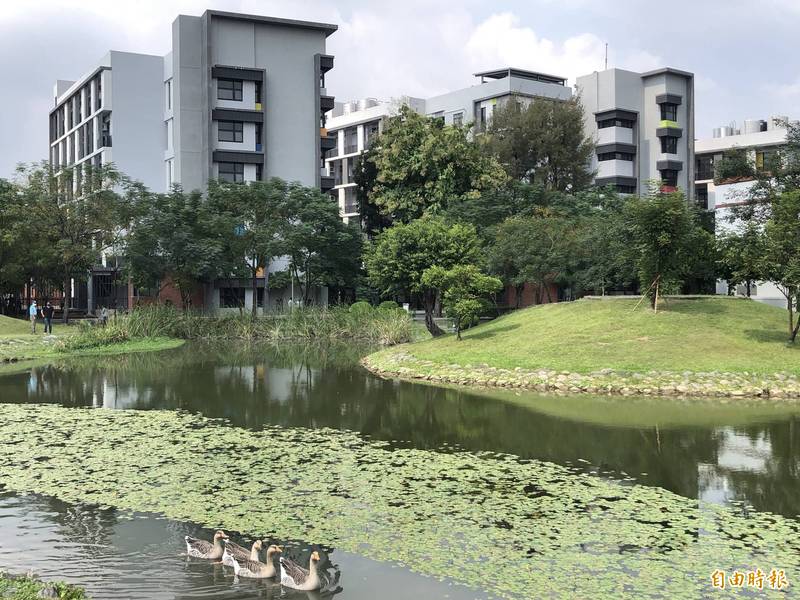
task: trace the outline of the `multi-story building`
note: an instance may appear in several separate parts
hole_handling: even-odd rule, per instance
[[[333,187],[330,193],[338,203],[341,215],[346,222],[357,218],[359,211],[356,198],[356,184],[354,178],[354,172],[358,158],[369,146],[372,140],[383,131],[386,119],[397,111],[401,105],[406,104],[420,113],[424,113],[424,100],[407,96],[387,102],[369,98],[354,102],[336,103],[334,109],[328,113],[326,122],[328,135],[335,142],[325,155],[326,171],[332,179]]]
[[[163,57],[112,51],[76,81],[57,80],[53,93],[53,107],[49,113],[50,163],[57,170],[66,167],[75,168],[77,186],[82,169],[76,167],[114,163],[127,174],[155,191],[164,191],[163,162],[164,129],[161,117],[164,102],[162,92]]]
[[[217,178],[233,182],[263,180],[274,176],[327,190],[334,186],[324,167],[323,152],[334,145],[325,128],[325,114],[334,107],[334,98],[326,93],[325,75],[333,67],[334,57],[326,53],[326,38],[338,29],[335,25],[209,10],[198,17],[179,15],[172,26],[172,51],[163,57],[112,51],[77,82],[57,81],[50,118],[50,161],[55,168],[73,167],[78,182],[84,164],[100,165],[113,162],[120,171],[140,181],[153,191],[164,192],[177,183],[187,190],[203,189],[209,179]],[[105,257],[85,286],[76,284],[70,303],[75,308],[85,308],[91,313],[100,304],[126,307],[134,300],[132,287],[110,299],[101,280],[110,268]],[[203,302],[207,307],[250,306],[261,301],[248,281],[227,281],[205,288]],[[271,270],[285,270],[285,260],[273,260]],[[289,300],[290,291],[272,296],[281,303]],[[325,290],[320,290],[316,301],[325,303]]]
[[[773,156],[787,141],[787,117],[771,117],[768,121],[757,119],[744,120],[744,128],[739,129],[732,125],[715,128],[711,138],[698,139],[695,143],[696,162],[695,175],[695,192],[698,203],[714,214],[715,232],[717,236],[740,231],[745,225],[735,210],[750,202],[750,192],[756,181],[752,176],[741,176],[723,180],[716,179],[716,168],[725,153],[732,150],[743,150],[751,167],[758,171],[769,169]],[[738,285],[732,291],[727,281],[719,280],[716,286],[716,293],[725,295],[731,292],[741,296],[749,294],[751,299],[784,308],[786,304],[786,299],[780,288],[771,281],[752,281],[749,291],[745,285]]]
[[[738,129],[733,125],[714,128],[711,138],[704,138],[695,140],[695,196],[698,203],[711,211],[715,210],[716,205],[714,180],[715,176],[715,164],[719,162],[725,152],[736,149],[744,150],[751,164],[757,169],[761,169],[770,164],[770,155],[786,143],[787,130],[786,125],[787,117],[772,117],[768,120],[754,119],[745,120],[743,129]]]
[[[333,196],[338,202],[342,216],[347,221],[357,217],[358,209],[353,174],[356,162],[361,153],[369,147],[370,141],[382,131],[386,120],[403,104],[422,114],[441,119],[448,125],[473,125],[476,131],[482,130],[491,119],[494,109],[513,96],[518,101],[529,102],[536,98],[547,98],[555,100],[569,100],[572,96],[572,90],[566,86],[566,78],[512,68],[506,68],[474,74],[480,79],[480,84],[426,99],[405,96],[389,101],[380,101],[370,98],[356,102],[338,103],[327,116],[327,131],[337,144],[326,153],[327,172],[333,179]]]
[[[614,185],[619,192],[646,194],[655,183],[662,189],[682,189],[690,200],[694,191],[694,75],[668,67],[644,73],[639,73],[618,69],[609,69],[578,77],[576,86],[585,109],[585,129],[598,145],[590,168],[596,172],[595,185]]]

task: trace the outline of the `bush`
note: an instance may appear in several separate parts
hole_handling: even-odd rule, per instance
[[[350,312],[356,314],[369,314],[372,310],[372,306],[368,302],[362,301],[357,301],[350,306],[349,309]]]
[[[394,310],[400,308],[398,304],[394,301],[390,300],[387,300],[380,303],[378,307],[379,310]]]
[[[70,351],[79,350],[121,343],[129,340],[132,338],[123,323],[111,321],[105,328],[88,322],[81,322],[78,327],[78,333],[65,337],[57,343],[56,348],[61,351]]]
[[[173,307],[161,306],[149,306],[141,307],[110,321],[105,328],[82,323],[77,334],[66,337],[58,342],[58,348],[67,351],[106,345],[138,338],[169,338],[211,340],[240,339],[249,341],[262,340],[284,341],[299,340],[356,340],[370,343],[393,344],[411,341],[413,332],[412,320],[406,312],[394,305],[392,310],[374,310],[368,302],[358,302],[349,307],[315,308],[298,308],[285,314],[271,314],[253,319],[249,313],[241,315],[235,314],[213,317],[190,311],[183,312]]]

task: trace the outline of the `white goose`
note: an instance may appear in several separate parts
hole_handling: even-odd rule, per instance
[[[308,570],[302,567],[290,559],[282,557],[280,558],[281,578],[281,584],[286,587],[302,591],[312,591],[321,588],[321,581],[318,572],[317,564],[319,563],[320,557],[317,551],[313,551],[310,557]]]

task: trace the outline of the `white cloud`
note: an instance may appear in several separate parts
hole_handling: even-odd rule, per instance
[[[604,68],[605,42],[592,33],[583,33],[568,38],[560,43],[538,35],[533,29],[521,25],[518,17],[511,13],[507,12],[493,15],[474,28],[465,46],[467,57],[479,69],[512,66],[545,72],[566,77],[573,81],[578,76]],[[617,67],[635,70],[647,70],[662,66],[659,58],[642,50],[619,58],[611,51],[609,55],[609,67]]]

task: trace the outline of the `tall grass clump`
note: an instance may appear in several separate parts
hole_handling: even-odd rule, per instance
[[[144,306],[111,320],[105,328],[81,323],[79,333],[60,342],[64,350],[74,350],[110,344],[131,339],[154,338],[171,338],[201,340],[223,340],[228,339],[278,341],[356,341],[385,345],[404,343],[412,340],[414,329],[410,316],[401,309],[376,309],[365,303],[360,303],[356,310],[338,306],[329,308],[314,307],[300,308],[284,313],[270,313],[253,319],[249,312],[211,316],[192,311],[182,311],[170,306]]]

